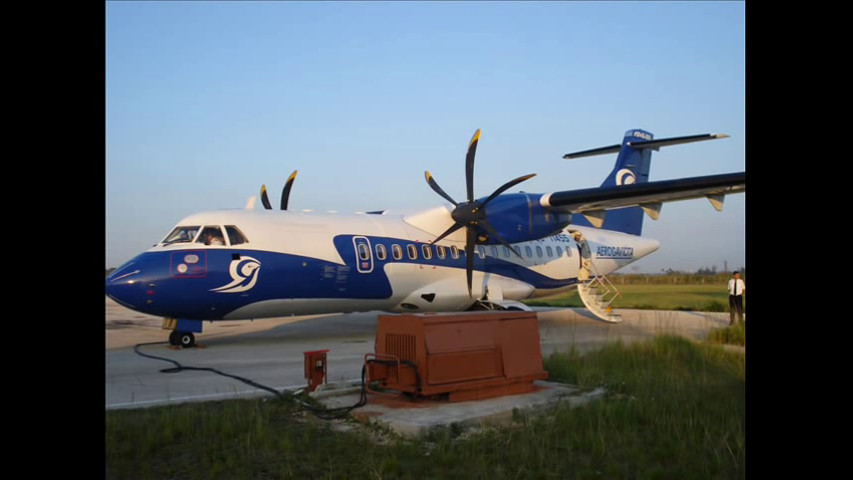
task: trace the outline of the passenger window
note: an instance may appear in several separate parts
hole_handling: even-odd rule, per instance
[[[459,257],[459,249],[454,245],[455,246],[451,246],[451,257],[454,259],[458,259]]]
[[[236,226],[230,225],[226,225],[225,229],[231,246],[246,243],[248,242],[245,237]]]
[[[220,227],[216,226],[208,226],[204,227],[201,233],[196,241],[198,243],[202,243],[206,245],[217,246],[221,246],[225,245]]]
[[[476,249],[477,255],[481,258],[479,259],[484,259],[485,257],[485,248],[481,246],[477,246]]]
[[[439,259],[444,259],[446,255],[445,252],[445,248],[442,246],[438,245],[436,246],[437,254]]]
[[[392,254],[394,259],[399,261],[402,257],[402,250],[400,246],[396,244],[392,244]]]
[[[408,257],[413,260],[417,259],[417,250],[415,246],[411,244],[410,243],[407,247]]]
[[[495,258],[497,258],[499,255],[498,248],[495,246],[491,246],[491,256]]]
[[[368,260],[370,256],[370,253],[368,248],[367,245],[363,244],[358,244],[358,248],[359,256],[361,260]]]
[[[540,258],[543,256],[543,252],[541,247],[539,246],[534,247],[536,248],[537,257],[541,257]]]
[[[547,256],[549,257],[549,258],[553,256],[553,251],[551,246],[547,246],[546,249]]]
[[[176,243],[185,243],[192,242],[199,230],[200,226],[178,226],[161,242],[165,245]]]
[[[425,244],[421,246],[422,253],[424,258],[428,260],[432,258],[432,252],[430,248],[430,245]]]
[[[563,256],[562,255],[562,247],[560,246],[556,246],[556,253],[557,257]]]
[[[525,255],[528,257],[532,257],[532,251],[530,246],[526,246],[524,247],[525,251]]]
[[[385,260],[386,258],[386,250],[383,244],[377,244],[375,247],[376,252],[376,256],[378,260]]]

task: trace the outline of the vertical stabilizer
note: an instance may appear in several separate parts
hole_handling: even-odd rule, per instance
[[[563,158],[574,158],[610,152],[618,150],[618,154],[614,168],[600,186],[604,187],[611,187],[623,185],[644,183],[648,182],[651,158],[651,149],[641,143],[653,140],[653,134],[640,129],[632,129],[625,133],[621,146],[615,146],[567,155]],[[644,212],[641,207],[630,207],[607,211],[603,224],[600,228],[622,232],[635,235],[640,235],[642,231]],[[580,215],[574,215],[572,219],[572,225],[593,226],[587,219]]]

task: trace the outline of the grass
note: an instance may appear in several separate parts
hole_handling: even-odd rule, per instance
[[[616,286],[621,295],[616,298],[612,304],[614,308],[647,309],[693,311],[728,312],[728,294],[724,286],[713,284],[626,284]],[[577,292],[573,291],[568,293],[546,298],[525,301],[526,304],[533,306],[546,306],[580,308],[584,306]],[[746,302],[744,298],[744,310],[746,310]]]
[[[745,347],[745,322],[720,329],[713,329],[709,331],[708,338],[708,342],[719,344],[727,344],[743,346]]]
[[[124,479],[147,478],[217,479],[312,478],[424,479],[455,478],[496,480],[505,478],[578,479],[622,478],[653,479],[745,478],[745,354],[733,353],[709,344],[699,344],[677,337],[660,336],[648,342],[626,345],[615,343],[583,355],[573,350],[543,359],[552,380],[590,388],[606,387],[606,398],[575,409],[564,406],[536,415],[515,414],[512,424],[469,432],[455,424],[415,438],[399,438],[378,427],[336,431],[337,423],[321,421],[302,412],[295,402],[275,399],[244,400],[158,407],[140,410],[106,412],[106,478]]]

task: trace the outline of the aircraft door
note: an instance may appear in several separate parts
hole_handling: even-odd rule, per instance
[[[578,281],[586,281],[591,275],[592,267],[592,260],[590,248],[584,236],[578,231],[570,231],[574,240],[575,240],[577,248],[579,252],[579,263]]]
[[[355,249],[357,270],[360,273],[371,273],[373,270],[373,258],[372,249],[368,238],[361,236],[353,237],[353,244]]]

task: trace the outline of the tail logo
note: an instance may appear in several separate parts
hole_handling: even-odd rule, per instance
[[[625,168],[619,170],[616,174],[616,185],[625,185],[634,184],[636,181],[636,177],[633,172],[629,169],[623,169]]]
[[[256,283],[261,265],[259,261],[251,257],[244,256],[239,259],[232,260],[228,270],[233,281],[225,285],[211,290],[222,293],[237,293],[247,291],[253,288]]]

